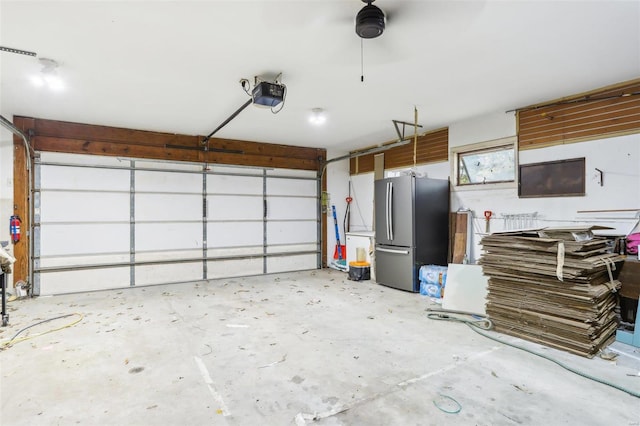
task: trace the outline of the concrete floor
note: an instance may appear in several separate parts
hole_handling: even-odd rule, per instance
[[[350,282],[342,272],[320,271],[28,299],[10,302],[10,325],[0,331],[0,341],[6,341],[20,329],[41,320],[73,312],[83,313],[84,319],[75,326],[18,343],[0,353],[1,425],[297,425],[516,425],[640,425],[640,399],[566,371],[548,361],[484,338],[464,325],[432,321],[425,317],[425,308],[434,304],[426,297],[383,287],[371,282]],[[632,349],[615,361],[591,360],[524,342],[528,346],[590,373],[640,393],[640,372],[640,351]],[[28,330],[35,333],[62,326],[75,318],[64,318]],[[512,337],[497,335],[508,342],[523,342]]]

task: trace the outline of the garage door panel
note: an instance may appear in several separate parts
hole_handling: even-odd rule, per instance
[[[96,168],[54,166],[42,165],[40,171],[40,179],[43,185],[40,188],[45,189],[99,190],[120,191],[124,191],[128,192],[130,187],[130,172],[127,170],[120,170]]]
[[[136,225],[135,232],[135,240],[136,250],[150,251],[157,250],[184,249],[202,248],[202,224],[198,223],[145,223]]]
[[[47,256],[40,258],[40,267],[44,268],[63,267],[70,265],[86,266],[88,265],[125,263],[129,262],[130,257],[130,253],[128,252],[116,253],[100,253],[88,255],[83,254],[73,255]]]
[[[131,164],[128,160],[124,160],[118,157],[103,156],[83,154],[73,154],[54,152],[49,152],[44,151],[39,152],[40,158],[40,162],[45,163],[56,163],[68,165],[79,165],[84,167],[91,166],[107,166],[116,168],[127,167]]]
[[[316,208],[316,204],[317,200],[313,198],[274,197],[270,197],[267,201],[267,219],[295,219],[308,219],[315,220],[317,215]]]
[[[297,253],[302,252],[313,251],[317,250],[317,243],[314,242],[310,243],[286,244],[272,246],[268,246],[266,252],[270,254],[281,253]]]
[[[280,244],[288,244],[307,243],[316,241],[317,235],[317,227],[316,222],[271,222],[267,224],[267,245]]]
[[[136,221],[181,220],[202,220],[202,196],[193,194],[136,194],[135,199],[135,211]]]
[[[277,179],[273,178],[271,179],[267,179],[267,195],[284,195],[289,196],[293,195],[306,196],[316,196],[317,186],[316,181],[314,180],[285,179],[281,178]]]
[[[233,176],[223,175],[207,175],[207,192],[210,194],[229,194],[233,195],[237,194],[252,195],[258,195],[262,196],[263,192],[263,178],[261,177]]]
[[[207,228],[207,246],[211,248],[222,247],[255,246],[263,246],[263,222],[231,222],[219,223],[215,223],[208,223]]]
[[[129,222],[129,194],[125,193],[73,192],[43,191],[40,196],[40,222],[74,222],[79,223],[87,221],[98,222],[123,221]]]
[[[213,260],[216,258],[238,256],[255,256],[262,257],[264,250],[262,243],[258,245],[251,246],[225,247],[209,247],[207,250],[207,257]]]
[[[209,171],[217,174],[215,175],[213,174],[209,176],[214,176],[227,174],[242,175],[254,175],[257,177],[263,178],[262,177],[264,173],[264,169],[256,167],[236,166],[221,164],[209,164]]]
[[[73,224],[41,226],[40,256],[47,256],[72,255],[91,253],[95,254],[104,253],[129,252],[129,224],[83,224],[77,223]]]
[[[73,270],[69,271],[53,272],[48,272],[40,274],[40,295],[46,295],[84,291],[90,291],[110,289],[115,289],[129,286],[130,274],[129,266],[120,268],[119,267],[100,269]]]
[[[226,220],[230,221],[239,220],[262,220],[263,216],[263,201],[262,196],[234,196],[230,195],[226,196],[216,195],[208,197],[207,202],[208,207],[207,210],[209,220]]]
[[[172,260],[201,258],[203,253],[201,248],[194,249],[170,250],[157,251],[159,250],[147,251],[137,250],[135,256],[136,262],[159,261],[172,261]]]
[[[147,285],[161,283],[168,283],[201,280],[203,273],[202,262],[191,262],[187,263],[176,263],[166,264],[144,265],[139,265],[135,267],[135,281],[136,285]]]
[[[263,258],[252,258],[254,259],[230,260],[220,260],[207,262],[208,276],[211,279],[255,275],[259,275],[263,274]]]
[[[136,172],[141,172],[162,173],[166,172],[177,173],[183,172],[184,173],[190,172],[196,174],[202,173],[203,165],[200,163],[190,163],[175,161],[159,161],[140,159],[135,159],[135,166]],[[153,169],[151,170],[143,170],[145,169]]]
[[[307,170],[298,170],[288,169],[276,168],[274,169],[268,169],[266,172],[267,177],[281,176],[284,177],[293,177],[303,179],[315,179],[318,172]]]
[[[302,255],[294,255],[278,257],[273,257],[267,258],[267,273],[273,273],[306,270],[316,269],[317,259],[317,254],[304,254]]]
[[[202,175],[193,173],[166,172],[150,171],[135,171],[135,181],[136,191],[140,192],[144,191],[155,192],[202,192]]]

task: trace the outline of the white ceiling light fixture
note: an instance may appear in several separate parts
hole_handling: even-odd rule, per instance
[[[43,67],[40,73],[31,77],[31,81],[34,86],[39,87],[47,86],[50,90],[59,91],[65,88],[61,78],[58,76],[57,71],[59,64],[54,60],[46,58],[39,58],[38,61]]]
[[[313,108],[309,117],[309,122],[314,125],[319,126],[320,126],[326,123],[327,117],[326,112],[324,109],[320,108]]]

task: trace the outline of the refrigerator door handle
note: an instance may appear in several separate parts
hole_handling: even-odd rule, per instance
[[[388,253],[398,254],[402,254],[407,255],[410,253],[409,250],[388,249],[384,248],[376,248],[376,251]]]
[[[392,241],[394,240],[393,229],[393,197],[393,183],[389,182],[390,187],[389,196],[389,233],[390,237],[389,240]]]
[[[390,235],[389,219],[390,213],[390,182],[387,182],[386,187],[385,212],[385,216],[386,232],[387,240],[391,240]]]

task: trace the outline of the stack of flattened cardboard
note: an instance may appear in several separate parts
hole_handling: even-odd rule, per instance
[[[596,227],[584,228],[571,228],[508,232],[488,235],[482,239],[483,253],[480,261],[484,273],[488,278],[487,312],[497,331],[585,356],[591,357],[614,340],[617,326],[615,292],[620,286],[620,282],[612,278],[617,263],[623,261],[624,257],[607,251],[606,240],[594,236],[593,231]]]

